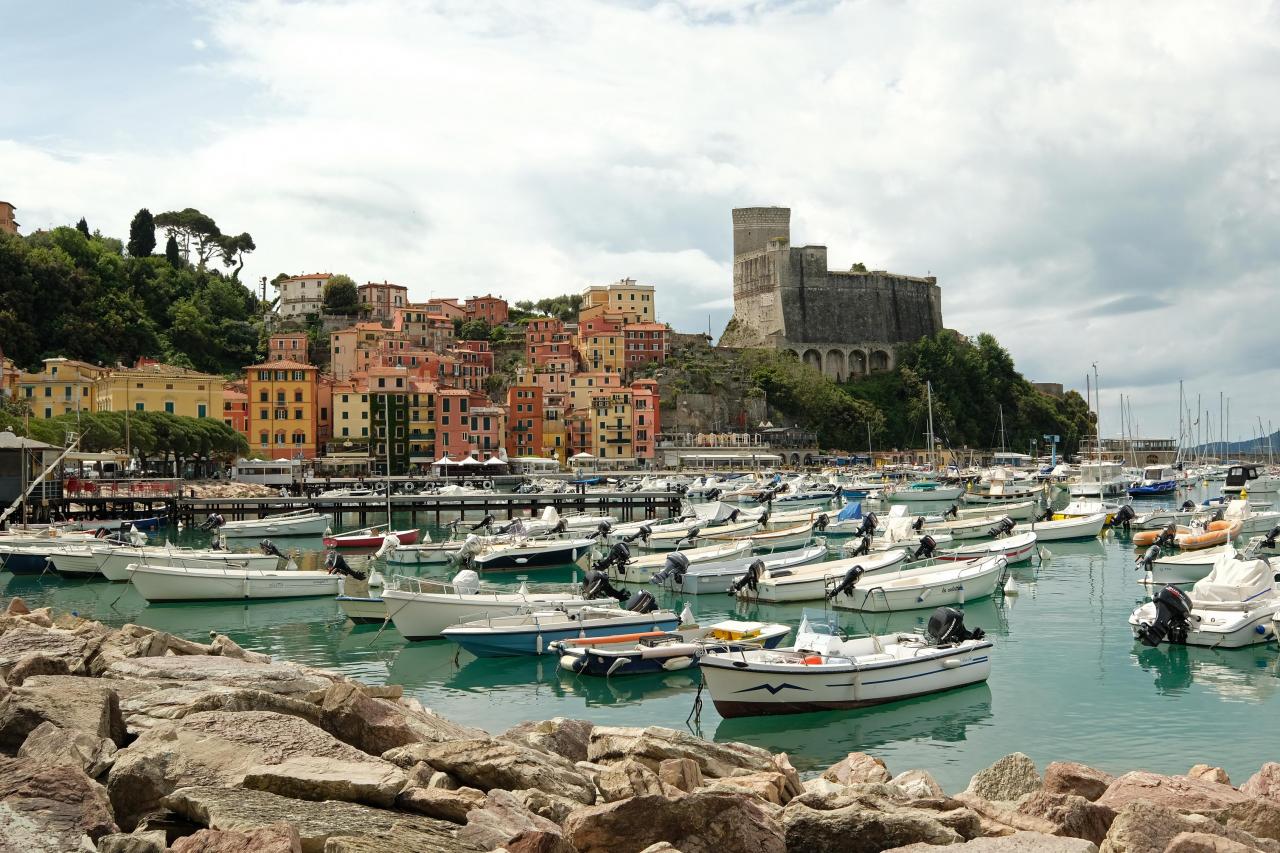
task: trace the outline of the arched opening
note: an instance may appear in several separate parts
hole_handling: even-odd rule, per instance
[[[843,381],[845,377],[845,357],[843,351],[832,349],[827,352],[825,359],[825,373],[828,377],[838,381]]]
[[[854,350],[849,353],[848,362],[848,372],[851,377],[855,377],[864,376],[867,372],[867,359],[865,353],[860,350]]]
[[[793,453],[790,455],[791,465],[798,466],[800,462],[800,458],[798,453]]]
[[[874,350],[870,357],[870,372],[879,372],[888,370],[890,366],[890,358],[888,353],[882,350]]]
[[[808,349],[803,354],[802,359],[804,363],[820,371],[822,370],[822,358],[819,352],[814,349]]]

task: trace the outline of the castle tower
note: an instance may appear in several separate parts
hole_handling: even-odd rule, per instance
[[[790,244],[790,209],[783,207],[753,207],[751,208],[737,208],[732,210],[734,250],[734,256],[765,249],[769,241],[780,238]]]

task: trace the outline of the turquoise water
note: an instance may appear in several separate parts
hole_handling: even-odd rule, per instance
[[[966,624],[984,627],[995,641],[990,682],[945,694],[864,710],[723,721],[708,698],[693,731],[716,740],[741,740],[788,754],[802,772],[819,770],[857,749],[883,757],[895,773],[918,766],[930,770],[949,791],[963,788],[973,773],[1015,749],[1029,754],[1041,767],[1055,759],[1079,760],[1116,773],[1140,767],[1163,772],[1183,772],[1198,761],[1222,766],[1239,781],[1275,755],[1269,721],[1280,711],[1280,675],[1275,644],[1232,651],[1164,647],[1146,650],[1133,643],[1126,619],[1146,596],[1133,568],[1134,550],[1125,537],[1105,541],[1048,543],[1051,560],[1014,567],[1021,595],[974,602],[967,606]],[[694,704],[697,671],[599,680],[560,672],[554,658],[477,659],[444,641],[407,644],[390,628],[348,625],[336,604],[328,599],[253,603],[147,605],[128,585],[0,575],[0,596],[21,595],[34,606],[49,605],[114,624],[133,621],[194,639],[206,639],[210,631],[226,633],[245,647],[304,663],[336,669],[366,681],[397,683],[442,715],[496,732],[522,721],[558,716],[586,718],[599,724],[684,726]],[[797,624],[802,606],[740,606],[725,595],[688,597],[701,623],[732,615]],[[922,627],[930,611],[873,616],[840,613],[846,630],[879,632]],[[569,580],[569,569],[534,575],[536,580]],[[319,541],[281,544],[319,549]],[[679,610],[683,597],[661,599]]]

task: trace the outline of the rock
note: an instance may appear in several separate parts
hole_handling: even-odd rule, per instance
[[[966,791],[955,795],[954,800],[972,809],[991,823],[1015,830],[1052,835],[1058,830],[1058,826],[1046,819],[1018,811],[1007,801],[993,802]]]
[[[1115,817],[1115,811],[1108,806],[1091,802],[1077,795],[1054,793],[1041,790],[1028,795],[1020,800],[1016,810],[1022,814],[1044,819],[1055,825],[1054,835],[1086,839],[1100,845],[1105,838]]]
[[[117,695],[111,687],[95,679],[66,676],[35,676],[24,686],[12,688],[0,702],[0,749],[16,750],[36,728],[46,721],[65,729],[85,733],[95,738],[112,740],[118,745],[125,741],[125,729]]]
[[[851,752],[843,759],[830,767],[822,774],[822,778],[841,785],[889,782],[891,776],[884,761],[861,752]]]
[[[911,799],[936,798],[944,797],[945,793],[941,786],[927,771],[916,769],[907,771],[893,778],[889,783],[899,788]]]
[[[391,764],[377,759],[356,762],[310,756],[289,757],[280,763],[255,766],[246,771],[242,783],[243,787],[305,800],[339,800],[385,807],[394,805],[407,780],[403,771]]]
[[[6,680],[10,686],[21,686],[27,677],[42,675],[67,675],[72,674],[66,658],[50,656],[44,653],[37,653],[23,658],[7,673]]]
[[[549,720],[521,723],[502,734],[499,738],[540,751],[561,756],[572,762],[587,760],[589,743],[594,725],[588,721],[556,717]]]
[[[804,793],[805,789],[799,774],[790,761],[788,754],[784,752],[773,755],[773,762],[776,769],[783,776],[783,784],[781,789],[782,803],[788,802],[793,798]]]
[[[1280,802],[1280,763],[1267,762],[1239,788],[1241,792],[1253,797],[1261,797]]]
[[[1165,805],[1175,809],[1197,812],[1218,811],[1248,800],[1250,796],[1247,792],[1239,791],[1228,785],[1181,776],[1166,776],[1146,771],[1132,771],[1117,778],[1097,802],[1118,811],[1129,803],[1138,802]]]
[[[818,794],[829,794],[833,795],[845,792],[846,786],[830,781],[819,776],[811,779],[805,780],[803,783],[804,792]]]
[[[172,853],[301,853],[302,847],[297,829],[288,823],[282,822],[244,832],[206,829],[179,839],[173,844]]]
[[[581,803],[571,799],[551,794],[535,789],[525,789],[512,792],[520,797],[526,809],[557,824],[562,824],[571,812],[581,807]]]
[[[767,803],[775,805],[784,805],[791,800],[795,793],[790,790],[788,777],[780,771],[762,771],[755,773],[747,773],[711,780],[698,790],[711,791],[725,791],[733,793],[741,792],[754,796]]]
[[[383,757],[401,767],[411,767],[420,761],[449,774],[464,784],[486,791],[496,788],[508,790],[537,788],[587,804],[595,801],[595,785],[567,760],[506,741],[483,738],[474,738],[443,743],[421,743],[390,750]]]
[[[467,823],[467,814],[470,810],[482,807],[485,801],[485,794],[477,789],[464,787],[453,790],[437,788],[409,787],[400,792],[396,799],[395,804],[397,809],[462,824]]]
[[[1164,849],[1164,853],[1256,853],[1257,848],[1235,841],[1208,833],[1190,832],[1183,832],[1174,837]]]
[[[64,729],[50,722],[43,722],[30,733],[17,752],[17,757],[41,764],[71,764],[80,768],[89,776],[95,779],[107,772],[113,763],[117,748],[114,742],[106,738],[99,738],[84,732]]]
[[[200,712],[152,728],[119,753],[108,777],[108,789],[119,820],[129,827],[137,816],[154,807],[160,799],[177,788],[204,785],[239,785],[249,770],[306,756],[362,764],[376,771],[391,771],[391,766],[333,738],[329,734],[299,718],[268,712]]]
[[[1044,776],[1044,789],[1049,792],[1065,794],[1075,794],[1091,801],[1097,800],[1114,780],[1114,776],[1084,764],[1073,762],[1052,762],[1047,766]]]
[[[42,627],[25,622],[21,628],[14,628],[0,634],[0,674],[8,678],[10,672],[24,660],[34,657],[61,661],[67,672],[74,673],[84,672],[85,659],[96,650],[97,643],[69,631]]]
[[[611,802],[637,796],[674,794],[678,790],[665,785],[656,773],[646,765],[635,759],[629,759],[607,767],[593,779],[603,801]]]
[[[644,849],[639,853],[682,853],[679,850],[666,842],[658,842]]]
[[[0,849],[30,853],[45,851],[52,853],[93,848],[98,838],[118,831],[104,789],[92,780],[79,768],[70,764],[47,765],[26,760],[0,757],[0,845]]]
[[[135,832],[131,834],[117,833],[106,835],[99,839],[97,847],[98,853],[164,853],[168,849],[166,833],[162,830]]]
[[[303,853],[331,853],[334,849],[348,852],[381,850],[385,853],[451,853],[469,848],[456,841],[454,824],[420,816],[403,814],[345,802],[314,802],[287,798],[265,792],[221,787],[196,786],[177,790],[163,799],[163,805],[187,820],[205,828],[246,832],[285,821],[297,828]]]
[[[135,734],[153,727],[158,721],[180,719],[193,713],[212,711],[242,712],[247,711],[268,711],[298,717],[322,728],[325,718],[322,710],[316,705],[294,696],[282,695],[260,690],[239,689],[218,685],[197,685],[188,687],[175,687],[141,692],[131,697],[121,699],[121,708],[129,730]]]
[[[16,616],[29,614],[31,612],[29,607],[21,597],[16,596],[10,600],[5,612],[5,616]]]
[[[1275,841],[1257,838],[1239,829],[1222,825],[1210,818],[1199,814],[1182,814],[1167,805],[1156,803],[1132,802],[1119,811],[1100,850],[1104,853],[1146,853],[1164,850],[1179,833],[1204,833],[1218,836],[1250,846],[1255,850],[1278,851],[1280,847]]]
[[[336,737],[372,755],[380,755],[394,748],[420,742],[437,742],[476,737],[484,733],[457,724],[400,702],[371,696],[356,682],[335,682],[327,688],[319,704],[323,713],[321,725]]]
[[[1280,841],[1280,804],[1266,798],[1253,798],[1246,802],[1230,807],[1225,813],[1227,826],[1247,833],[1258,838]]]
[[[671,787],[688,793],[704,784],[699,764],[691,758],[675,758],[661,761],[658,768],[658,776],[665,783]]]
[[[631,757],[639,759],[656,771],[661,762],[666,759],[686,757],[697,761],[704,776],[715,778],[733,775],[736,768],[752,772],[776,769],[772,754],[766,750],[740,743],[715,743],[703,740],[687,733],[659,727],[638,728],[596,726],[592,732],[588,755],[588,761],[603,764],[613,763]]]
[[[1017,752],[1003,757],[987,768],[974,775],[971,780],[967,790],[976,795],[992,801],[1013,801],[1040,788],[1042,784],[1042,780],[1032,760],[1023,753]]]
[[[817,853],[844,851],[851,853],[876,853],[887,848],[922,842],[937,845],[948,845],[960,842],[978,832],[979,822],[976,814],[966,809],[956,809],[961,814],[945,816],[963,821],[967,832],[963,834],[942,820],[946,813],[897,805],[889,798],[868,792],[860,794],[817,795],[807,794],[791,802],[782,812],[787,850]]]
[[[467,814],[467,824],[458,831],[458,840],[485,850],[505,848],[512,852],[517,838],[522,849],[544,849],[548,851],[571,851],[558,825],[527,810],[518,796],[508,791],[493,790],[489,792],[482,807],[474,809]]]
[[[104,677],[129,681],[143,681],[160,688],[196,684],[219,684],[235,688],[261,690],[277,694],[296,695],[325,689],[333,682],[311,670],[294,664],[280,663],[261,664],[219,656],[180,655],[163,657],[143,657],[119,660],[109,665],[103,673]]]
[[[994,838],[979,838],[947,847],[945,851],[956,851],[960,853],[1095,853],[1099,849],[1091,842],[1080,839],[1058,837],[1035,832],[1020,831],[1006,836]],[[938,853],[938,847],[923,842],[891,849],[884,853]]]
[[[782,829],[772,809],[749,797],[721,792],[696,792],[674,798],[646,796],[578,809],[564,823],[565,833],[579,853],[627,853],[640,850],[659,842],[665,842],[686,853],[727,853],[731,851],[751,851],[755,853],[783,853],[787,849]]]
[[[1230,781],[1229,776],[1225,770],[1219,767],[1212,766],[1205,764],[1196,764],[1190,769],[1186,775],[1190,778],[1213,782],[1221,784],[1230,785]]]
[[[249,651],[244,649],[228,637],[219,633],[212,640],[210,646],[213,654],[247,661],[253,663],[269,663],[273,660],[270,655]]]

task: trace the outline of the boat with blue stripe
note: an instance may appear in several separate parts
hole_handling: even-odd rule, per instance
[[[442,630],[442,636],[479,657],[538,655],[551,653],[551,644],[557,641],[645,632],[672,631],[679,626],[680,618],[672,610],[652,610],[648,612],[618,608],[585,607],[571,610],[547,609],[513,615],[467,621]],[[648,592],[637,593],[635,607],[652,606],[653,598]]]

